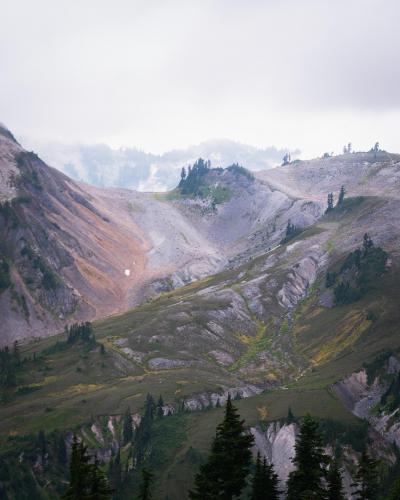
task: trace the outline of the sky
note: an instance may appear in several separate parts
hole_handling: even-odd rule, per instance
[[[227,138],[261,147],[274,146],[301,149],[303,157],[313,157],[328,151],[340,151],[349,140],[357,150],[369,149],[377,140],[385,150],[400,152],[400,29],[400,0],[55,0],[0,0],[0,119],[19,138],[23,137],[31,144],[55,141],[67,143],[106,143],[114,147],[136,147],[156,153],[187,146],[212,138]]]

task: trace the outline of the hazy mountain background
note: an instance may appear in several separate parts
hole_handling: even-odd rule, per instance
[[[226,167],[234,163],[239,163],[251,170],[257,171],[271,168],[281,163],[283,155],[288,151],[271,146],[263,149],[226,139],[216,139],[205,141],[185,149],[172,150],[159,155],[142,151],[136,148],[126,148],[114,149],[105,144],[95,144],[89,145],[52,142],[38,144],[24,138],[23,143],[28,145],[28,149],[34,150],[50,165],[76,180],[102,187],[121,187],[144,191],[164,191],[174,188],[177,184],[182,166],[194,163],[199,156],[211,160],[213,166]],[[292,157],[299,154],[298,150],[292,152]]]

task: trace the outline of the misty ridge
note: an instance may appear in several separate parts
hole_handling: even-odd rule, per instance
[[[235,163],[239,163],[251,170],[258,171],[271,168],[279,165],[288,150],[271,147],[259,148],[227,139],[212,139],[184,149],[175,149],[159,155],[145,152],[133,147],[115,149],[105,144],[66,144],[55,142],[50,142],[32,146],[48,164],[58,169],[75,180],[81,181],[100,187],[121,187],[141,191],[166,191],[174,188],[178,181],[182,167],[193,163],[200,157],[210,160],[214,166],[219,166],[225,168]],[[300,150],[291,151],[293,159],[300,154]]]

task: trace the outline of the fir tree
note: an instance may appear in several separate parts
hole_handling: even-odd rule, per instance
[[[15,360],[18,366],[21,362],[20,355],[20,351],[18,342],[16,339],[13,346],[13,355]]]
[[[142,469],[141,478],[141,482],[139,490],[139,495],[138,500],[150,500],[152,499],[151,490],[151,485],[153,481],[154,476],[152,472],[145,468]]]
[[[63,434],[60,434],[58,439],[57,446],[57,456],[59,463],[63,465],[67,464],[68,461],[67,452],[65,441]]]
[[[334,202],[333,193],[328,193],[327,202],[327,208],[325,212],[326,213],[327,213],[333,210],[334,206]]]
[[[89,490],[89,494],[88,499],[93,500],[110,500],[112,491],[109,486],[106,478],[99,466],[99,462],[97,458],[95,458],[94,463],[90,466],[89,479],[90,485]]]
[[[145,410],[144,414],[136,431],[135,436],[135,444],[134,457],[138,466],[142,463],[145,457],[151,438],[153,420],[156,406],[153,398],[149,393],[146,398],[145,406]]]
[[[365,233],[363,237],[363,254],[366,255],[369,251],[372,247],[373,249],[374,244],[371,238],[368,233]]]
[[[379,477],[377,469],[377,462],[369,456],[367,452],[364,451],[361,456],[358,466],[354,484],[352,485],[355,489],[354,498],[358,500],[375,500],[378,498],[379,486]]]
[[[336,279],[337,277],[336,272],[327,272],[326,277],[325,286],[328,288],[333,287],[331,286],[335,285]]]
[[[258,452],[256,461],[255,470],[252,483],[252,490],[250,500],[279,500],[278,477],[274,471],[272,465],[268,465],[265,458],[265,456],[262,462],[260,455]]]
[[[294,500],[325,499],[326,493],[323,487],[323,479],[325,476],[325,466],[328,458],[323,454],[322,441],[318,431],[318,424],[310,415],[306,415],[301,425],[299,434],[296,441],[295,449],[296,453],[293,462],[297,469],[290,473],[287,485],[288,489],[287,494],[287,500]]]
[[[89,485],[88,481],[90,469],[89,458],[87,454],[87,450],[82,441],[80,443],[74,434],[72,445],[70,464],[70,475],[69,486],[63,498],[66,500],[78,500],[85,499],[89,493]]]
[[[123,421],[123,443],[124,445],[132,441],[133,435],[133,428],[131,412],[129,407],[128,406],[124,414]]]
[[[46,460],[47,448],[46,439],[45,434],[43,430],[40,430],[38,433],[38,444],[40,451],[42,464],[44,465]]]
[[[191,500],[206,500],[211,499],[230,500],[235,496],[239,496],[245,484],[251,463],[251,447],[254,440],[252,435],[245,432],[244,421],[240,419],[237,410],[232,403],[230,395],[228,395],[223,421],[218,426],[209,457],[206,463],[200,467],[200,470],[195,479],[195,490],[188,493]]]
[[[344,201],[345,193],[345,191],[344,186],[341,186],[341,187],[338,198],[337,205],[338,206],[342,205]],[[332,202],[333,204],[333,200],[332,198]]]
[[[264,493],[263,470],[263,465],[261,459],[260,454],[258,451],[256,460],[255,469],[252,481],[252,490],[250,500],[260,500],[264,498]]]
[[[109,481],[115,497],[118,498],[118,494],[120,490],[122,482],[122,472],[121,467],[120,450],[118,450],[116,456],[111,458],[109,463],[108,474]]]
[[[164,416],[164,412],[163,408],[164,406],[164,402],[162,397],[160,394],[159,399],[157,405],[156,412],[158,417],[161,418]]]
[[[63,497],[66,500],[109,500],[111,497],[111,490],[105,477],[99,466],[99,462],[96,458],[91,465],[89,456],[87,453],[87,448],[81,440],[80,443],[74,434],[72,445],[70,464],[70,479],[68,488]]]
[[[288,408],[288,413],[286,421],[289,425],[296,422],[297,421],[292,411],[291,407]]]
[[[152,420],[154,418],[156,407],[153,396],[151,394],[147,394],[146,398],[145,407],[145,416]]]
[[[345,497],[343,493],[342,474],[337,460],[332,460],[330,464],[329,470],[327,476],[327,500],[345,500]]]

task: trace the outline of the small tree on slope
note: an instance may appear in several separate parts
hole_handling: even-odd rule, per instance
[[[123,419],[123,443],[124,445],[132,441],[133,435],[133,425],[131,413],[129,406],[128,406],[124,414]]]
[[[338,206],[342,205],[344,201],[345,194],[345,190],[344,186],[341,186],[341,187],[338,198],[337,205]]]

